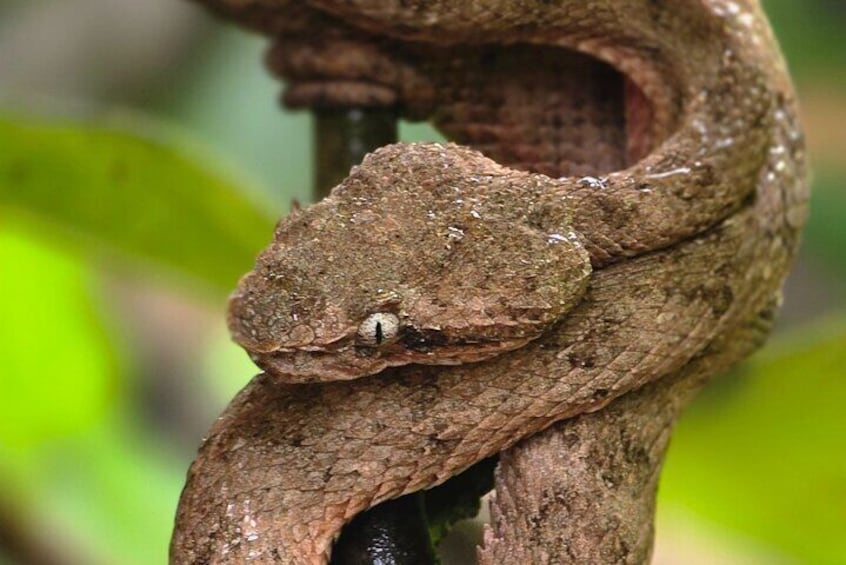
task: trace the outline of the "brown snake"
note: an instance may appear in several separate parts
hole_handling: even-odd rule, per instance
[[[601,409],[623,394],[651,383],[703,378],[747,355],[763,338],[807,213],[803,147],[792,87],[764,16],[754,0],[520,0],[346,0],[203,0],[277,37],[270,64],[290,80],[287,102],[392,105],[413,118],[429,117],[446,135],[463,145],[395,144],[373,153],[325,200],[280,221],[273,240],[231,298],[229,323],[234,336],[264,370],[237,396],[212,428],[191,469],[180,504],[171,551],[172,563],[324,563],[342,526],[356,514],[384,500],[433,486],[559,421]]]

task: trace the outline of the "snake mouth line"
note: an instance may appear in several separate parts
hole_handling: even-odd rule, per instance
[[[251,355],[252,360],[263,369],[287,382],[305,383],[332,380],[348,380],[361,378],[378,373],[387,368],[411,364],[436,365],[455,365],[483,361],[526,344],[530,338],[447,345],[410,347],[403,342],[382,350],[367,347],[351,346],[335,350],[319,351],[291,349]]]

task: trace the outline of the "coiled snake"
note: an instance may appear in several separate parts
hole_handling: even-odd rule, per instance
[[[395,144],[370,154],[325,200],[280,221],[272,242],[230,299],[229,324],[235,338],[266,372],[252,380],[216,422],[189,472],[171,548],[172,563],[324,563],[340,528],[356,514],[386,499],[432,486],[558,422],[602,409],[622,395],[651,383],[633,404],[645,415],[674,406],[708,376],[732,364],[762,342],[806,214],[803,146],[792,88],[765,19],[754,0],[519,0],[345,0],[203,0],[278,38],[270,66],[289,79],[288,104],[390,105],[415,118],[427,117],[459,145]],[[488,535],[487,562],[541,562],[534,556],[495,558],[496,534]]]

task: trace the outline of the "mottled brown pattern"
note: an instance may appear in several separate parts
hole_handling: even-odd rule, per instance
[[[778,303],[774,301],[738,328],[714,341],[679,372],[622,396],[604,409],[559,422],[503,453],[496,473],[495,496],[491,504],[492,524],[486,529],[484,547],[479,550],[479,564],[486,565],[513,563],[543,565],[593,563],[648,564],[652,549],[655,497],[662,462],[677,417],[714,373],[725,369],[760,346],[771,326]]]
[[[475,463],[561,421],[553,431],[507,455],[498,476],[497,520],[481,555],[485,562],[642,562],[648,558],[650,530],[627,531],[636,521],[600,526],[591,498],[603,497],[636,515],[651,515],[651,492],[670,426],[679,408],[705,378],[743,357],[762,340],[806,214],[803,145],[790,83],[757,2],[724,0],[452,1],[442,0],[204,0],[209,5],[278,37],[269,64],[292,82],[286,98],[291,104],[389,104],[414,117],[429,117],[453,139],[481,150],[495,162],[458,145],[391,145],[373,154],[324,201],[280,222],[273,242],[233,295],[230,322],[233,334],[267,370],[243,390],[215,423],[188,475],[170,552],[173,563],[324,563],[339,530],[353,515],[383,500],[435,485]],[[400,317],[405,334],[375,350],[356,341],[355,332],[367,314],[386,310]],[[559,483],[513,478],[526,469],[559,464],[573,457]],[[610,488],[594,471],[629,473],[635,489]],[[555,462],[548,447],[532,450],[532,442],[564,442],[569,436],[579,439]],[[546,506],[526,490],[567,493],[566,505]],[[613,438],[583,432],[608,421]],[[543,523],[572,523],[556,539]],[[597,454],[586,472],[579,450]],[[589,73],[583,93],[574,80]]]

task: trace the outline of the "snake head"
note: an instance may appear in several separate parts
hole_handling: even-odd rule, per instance
[[[413,363],[443,365],[480,361],[519,347],[542,334],[578,302],[586,288],[590,272],[589,258],[563,216],[552,220],[532,206],[542,188],[531,176],[501,167],[475,151],[453,145],[426,144],[390,145],[368,156],[325,200],[280,220],[272,244],[259,255],[254,270],[243,277],[230,299],[228,322],[235,341],[244,347],[258,365],[284,382],[310,382],[352,379],[378,372],[387,367]]]

